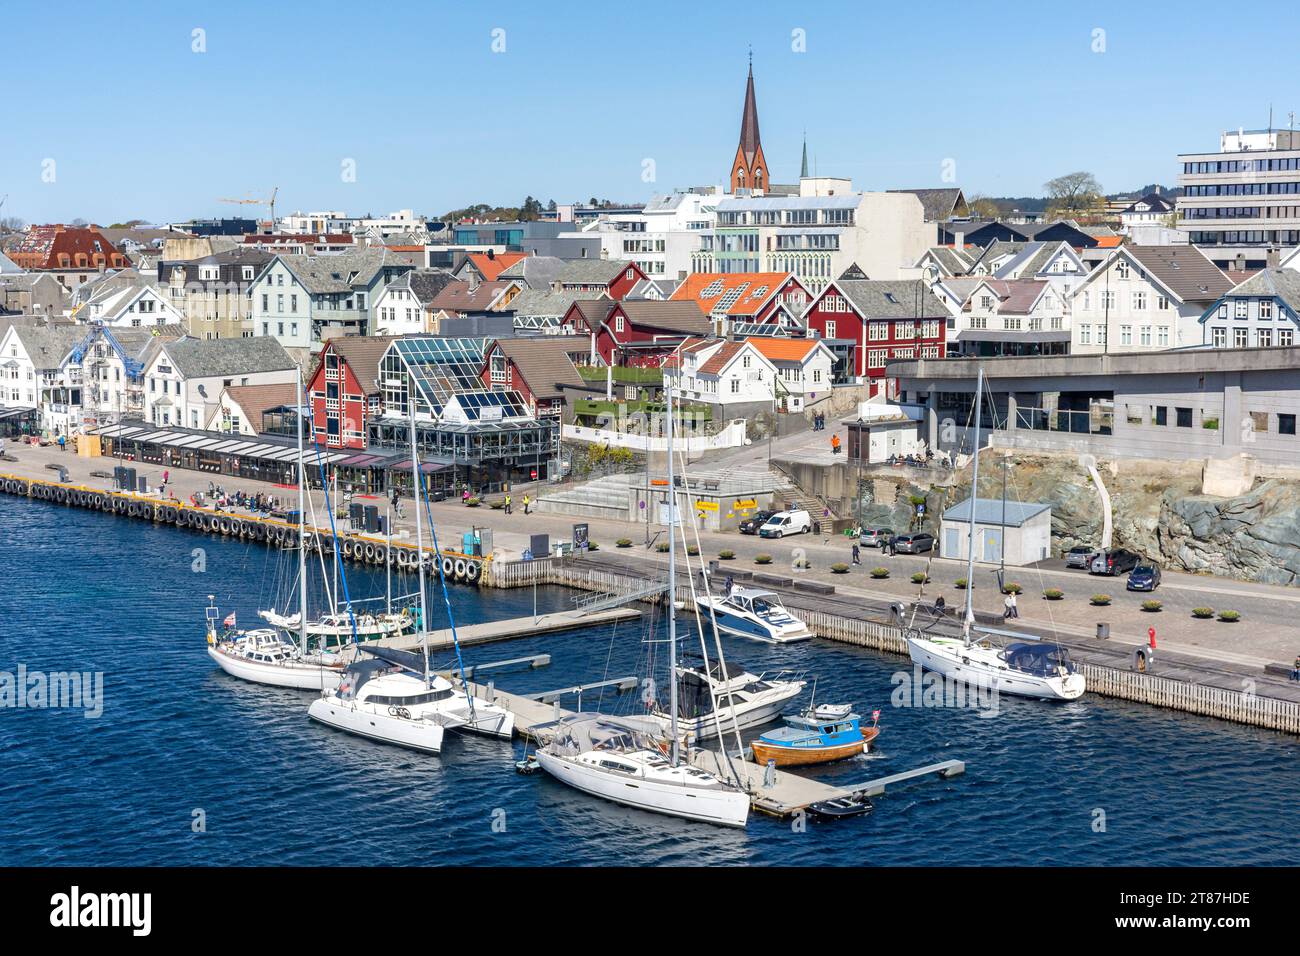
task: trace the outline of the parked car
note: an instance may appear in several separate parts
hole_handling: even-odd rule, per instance
[[[886,547],[889,539],[894,533],[892,529],[888,528],[862,528],[860,535],[860,542],[861,546],[880,548],[882,549]]]
[[[934,548],[934,536],[927,533],[916,533],[914,534],[906,534],[897,536],[895,544],[897,553],[916,554],[929,552]]]
[[[776,512],[772,510],[760,510],[750,517],[740,521],[739,528],[740,533],[752,535],[758,534],[759,530]]]
[[[1161,584],[1161,572],[1159,567],[1153,564],[1138,564],[1129,574],[1126,589],[1132,591],[1154,591]]]
[[[1065,567],[1070,568],[1089,569],[1097,555],[1096,550],[1086,546],[1075,546],[1065,553]]]
[[[1114,576],[1126,573],[1138,565],[1141,559],[1137,553],[1123,549],[1115,549],[1099,553],[1093,560],[1089,570],[1091,574]]]
[[[796,510],[775,513],[759,529],[760,537],[780,538],[786,535],[811,532],[812,528],[812,520],[809,512],[802,510]]]

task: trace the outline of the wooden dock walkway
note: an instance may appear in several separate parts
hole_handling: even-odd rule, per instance
[[[585,613],[571,610],[458,626],[457,633],[459,643],[464,646],[511,640],[638,618],[642,615],[638,609],[620,607]],[[408,633],[399,636],[380,639],[379,645],[408,650],[418,650],[422,644],[418,634]],[[449,627],[429,632],[429,649],[444,650],[454,646]]]

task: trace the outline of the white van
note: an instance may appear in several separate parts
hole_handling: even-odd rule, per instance
[[[759,530],[759,535],[765,537],[780,538],[786,535],[812,532],[812,520],[809,512],[802,510],[777,512]]]

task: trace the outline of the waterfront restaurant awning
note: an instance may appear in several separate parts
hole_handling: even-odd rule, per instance
[[[446,469],[449,465],[441,463],[425,461],[420,464],[421,473],[428,474]],[[401,463],[397,463],[389,466],[391,470],[396,471],[408,472],[411,471],[411,462],[407,461]]]
[[[180,464],[197,456],[203,469],[252,478],[277,477],[283,474],[285,463],[296,462],[298,452],[295,438],[275,436],[236,436],[184,428],[158,430],[148,425],[130,425],[116,424],[89,429],[88,434],[114,440],[115,453],[129,452],[145,461],[163,461],[165,453],[174,453],[171,461]],[[310,466],[336,464],[356,453],[330,451],[308,447],[305,453]],[[263,469],[270,473],[263,477]]]

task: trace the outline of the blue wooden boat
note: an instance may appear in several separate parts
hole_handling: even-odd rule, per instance
[[[861,716],[851,712],[850,705],[822,705],[797,715],[784,717],[785,726],[762,734],[752,745],[754,760],[762,765],[774,760],[776,766],[794,766],[826,763],[848,758],[867,752],[870,744],[879,734],[879,711],[874,712],[872,725],[863,728]]]

